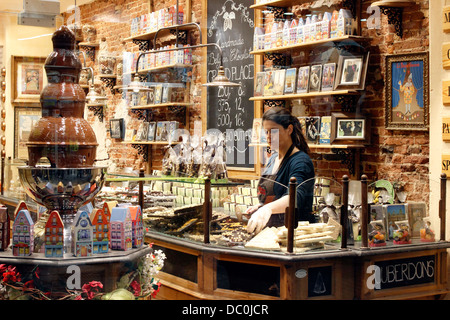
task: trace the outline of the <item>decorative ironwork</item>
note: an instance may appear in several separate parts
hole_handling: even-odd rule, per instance
[[[108,87],[111,91],[112,93],[115,89],[114,88],[116,81],[116,77],[110,77],[100,76],[100,80],[104,83],[106,87]]]
[[[357,0],[343,0],[342,3],[342,7],[350,10],[351,11],[353,16],[356,16],[356,6],[355,1]]]
[[[130,109],[131,113],[135,115],[139,121],[140,120],[147,121],[148,115],[148,114],[147,110],[139,109]]]
[[[286,107],[286,101],[284,100],[265,100],[264,103],[264,110],[266,110],[275,107]]]
[[[331,151],[339,157],[341,161],[341,163],[347,167],[351,176],[355,174],[355,153],[356,153],[355,149],[344,149],[332,148]]]
[[[280,66],[280,67],[288,65],[287,64],[287,57],[285,54],[281,53],[277,53],[267,52],[269,53],[265,53],[265,58],[272,61],[273,66],[275,67]]]
[[[275,22],[276,21],[285,20],[285,8],[281,7],[279,7],[267,6],[266,9],[272,13],[273,13]]]
[[[177,30],[172,29],[171,28],[170,33],[176,37],[177,37],[177,40],[180,44],[187,45],[188,41],[187,41],[188,39],[187,34],[188,34],[186,30],[178,30],[178,33]]]
[[[83,45],[79,45],[80,49],[84,51],[87,57],[88,57],[93,61],[95,61],[95,54],[96,48],[93,46]]]
[[[356,110],[356,104],[359,97],[356,95],[337,95],[336,97],[335,95],[336,102],[340,105],[343,112],[355,112]]]
[[[151,41],[147,40],[142,40],[134,39],[132,40],[133,44],[134,44],[138,45],[139,49],[139,51],[143,51],[145,52],[150,50],[150,46]]]
[[[149,151],[148,149],[149,145],[143,144],[138,144],[134,143],[133,145],[132,143],[132,147],[137,150],[138,155],[142,156],[144,162],[148,162],[149,158],[149,154],[148,156]]]
[[[88,110],[92,111],[94,114],[94,116],[97,116],[100,122],[103,122],[104,117],[103,110],[103,105],[88,105]]]
[[[179,117],[183,117],[184,118],[186,117],[186,113],[187,109],[186,106],[168,106],[167,109],[169,112]]]
[[[401,39],[403,36],[402,18],[403,8],[399,7],[388,7],[380,6],[380,11],[388,17],[388,23],[394,25],[396,33]]]

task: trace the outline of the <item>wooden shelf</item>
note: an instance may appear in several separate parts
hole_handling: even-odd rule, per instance
[[[191,64],[169,64],[171,65],[167,65],[150,68],[146,69],[142,69],[137,72],[140,74],[152,72],[156,72],[172,68],[186,68],[193,67],[193,65]]]
[[[135,110],[142,110],[156,108],[168,107],[175,106],[183,106],[187,107],[193,105],[192,103],[184,102],[167,102],[169,103],[150,104],[151,105],[138,106],[130,107],[130,109]]]
[[[268,6],[277,7],[290,7],[295,4],[301,4],[307,2],[309,2],[309,0],[273,0],[271,1],[267,1],[260,3],[256,3],[250,6],[251,9],[262,9]]]
[[[321,96],[344,95],[354,95],[358,94],[358,90],[337,90],[335,91],[324,91],[308,93],[290,94],[279,95],[265,96],[260,96],[252,97],[248,100],[253,101],[276,100],[289,100],[307,98],[311,98]]]
[[[92,47],[99,47],[99,43],[87,42],[79,42],[78,44],[79,46]]]
[[[308,42],[292,45],[273,48],[268,49],[256,50],[250,52],[250,54],[254,54],[254,55],[270,53],[279,52],[283,52],[291,50],[304,48],[311,47],[315,47],[328,44],[334,42],[341,42],[348,41],[361,42],[368,41],[370,38],[359,36],[345,36],[341,37],[331,38]]]
[[[397,1],[393,0],[384,0],[382,1],[377,1],[372,3],[371,6],[386,7],[393,7],[402,8],[406,7],[411,6],[416,3],[414,2],[416,1],[406,0]]]
[[[349,149],[362,148],[366,147],[364,145],[354,144],[308,144],[308,147],[311,149]],[[249,147],[268,147],[268,144],[251,144],[253,143],[249,144]]]
[[[136,40],[145,41],[153,41],[156,34],[157,30],[135,35],[124,39],[124,41]],[[186,30],[195,29],[197,28],[193,25],[189,25],[187,26],[183,25],[174,25],[172,26],[168,26],[172,28],[172,29],[165,29],[160,31],[160,33],[164,32],[168,33],[172,30],[176,30],[176,27],[178,26],[178,30]]]
[[[180,143],[180,142],[176,141],[178,142],[159,141],[124,141],[120,143],[124,144],[147,145],[172,145]]]

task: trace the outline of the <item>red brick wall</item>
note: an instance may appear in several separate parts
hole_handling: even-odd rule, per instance
[[[394,27],[388,24],[386,16],[382,14],[380,28],[368,30],[366,22],[361,21],[362,35],[371,38],[370,45],[371,56],[366,86],[366,91],[362,109],[370,114],[372,127],[372,144],[361,153],[361,173],[368,175],[371,180],[385,179],[393,182],[402,181],[406,183],[405,188],[409,193],[409,200],[428,201],[429,184],[428,180],[429,170],[429,132],[392,131],[384,128],[384,83],[385,79],[384,60],[387,54],[428,51],[428,1],[421,0],[403,10],[403,27],[404,33],[401,39],[396,35]],[[123,39],[129,36],[131,19],[149,11],[149,2],[142,0],[127,1],[123,0],[98,0],[90,4],[81,6],[81,22],[96,25],[98,37],[106,37],[110,49],[119,51]],[[318,175],[333,177],[340,180],[344,174],[349,174],[347,167],[340,162],[334,154],[314,153],[313,157]],[[142,159],[132,147],[113,142],[110,152],[110,157],[118,161],[120,167],[131,166],[137,168],[143,165]],[[195,104],[190,110],[190,126],[193,127],[193,121],[200,119],[200,90],[191,89],[191,99]],[[109,126],[109,119],[114,114],[115,106],[120,100],[120,94],[113,95],[107,90],[110,99],[104,125]],[[201,0],[192,0],[193,15],[199,21],[205,11],[201,6]],[[163,150],[153,147],[152,155],[154,167],[160,167]],[[368,18],[367,8],[373,1],[363,0],[361,5],[362,19]],[[158,1],[151,10],[155,10],[175,4],[175,1]],[[198,85],[201,68],[196,67],[193,72],[194,76],[193,88]],[[299,13],[311,4],[308,3],[293,7],[293,13]],[[137,46],[127,42],[126,46],[129,51],[138,51]],[[194,44],[197,43],[197,33],[190,37]],[[95,63],[89,62],[96,69]],[[340,0],[334,0],[338,5]]]

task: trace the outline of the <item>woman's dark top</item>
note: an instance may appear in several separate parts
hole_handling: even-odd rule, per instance
[[[297,200],[296,221],[307,221],[314,222],[314,217],[312,214],[313,194],[315,179],[314,167],[309,155],[302,151],[298,151],[288,157],[283,165],[278,170],[277,175],[274,186],[275,200],[281,198],[289,193],[289,183],[291,177],[295,177],[297,181]],[[276,151],[269,159],[263,174],[273,174],[273,168],[277,155]]]

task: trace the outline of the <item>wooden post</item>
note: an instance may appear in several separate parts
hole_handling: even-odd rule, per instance
[[[211,182],[210,178],[206,178],[205,181],[205,197],[203,207],[203,221],[204,225],[203,229],[204,233],[204,243],[209,245],[210,241],[210,222],[212,213],[211,210]]]
[[[6,153],[4,149],[1,152],[1,191],[1,195],[4,195],[5,177],[5,161]]]
[[[293,253],[294,246],[295,216],[296,189],[297,185],[295,177],[291,177],[289,185],[289,205],[285,212],[285,223],[287,230],[287,253]]]
[[[343,186],[342,205],[340,215],[340,223],[342,228],[341,235],[341,249],[346,249],[347,247],[348,224],[348,197],[349,183],[349,179],[347,175],[343,175]]]
[[[144,182],[143,180],[139,180],[138,184],[139,188],[139,195],[138,193],[139,207],[140,205],[142,212],[144,209],[144,197],[143,186]],[[145,173],[144,168],[141,168],[139,172],[139,177],[141,178],[145,177]]]
[[[445,241],[446,235],[446,193],[447,175],[443,172],[440,177],[441,181],[440,190],[439,213],[440,221],[440,239],[441,241]]]
[[[368,190],[367,177],[366,175],[362,175],[361,180],[361,233],[362,243],[361,247],[364,248],[368,248],[368,233],[369,213],[368,200],[367,196]]]

